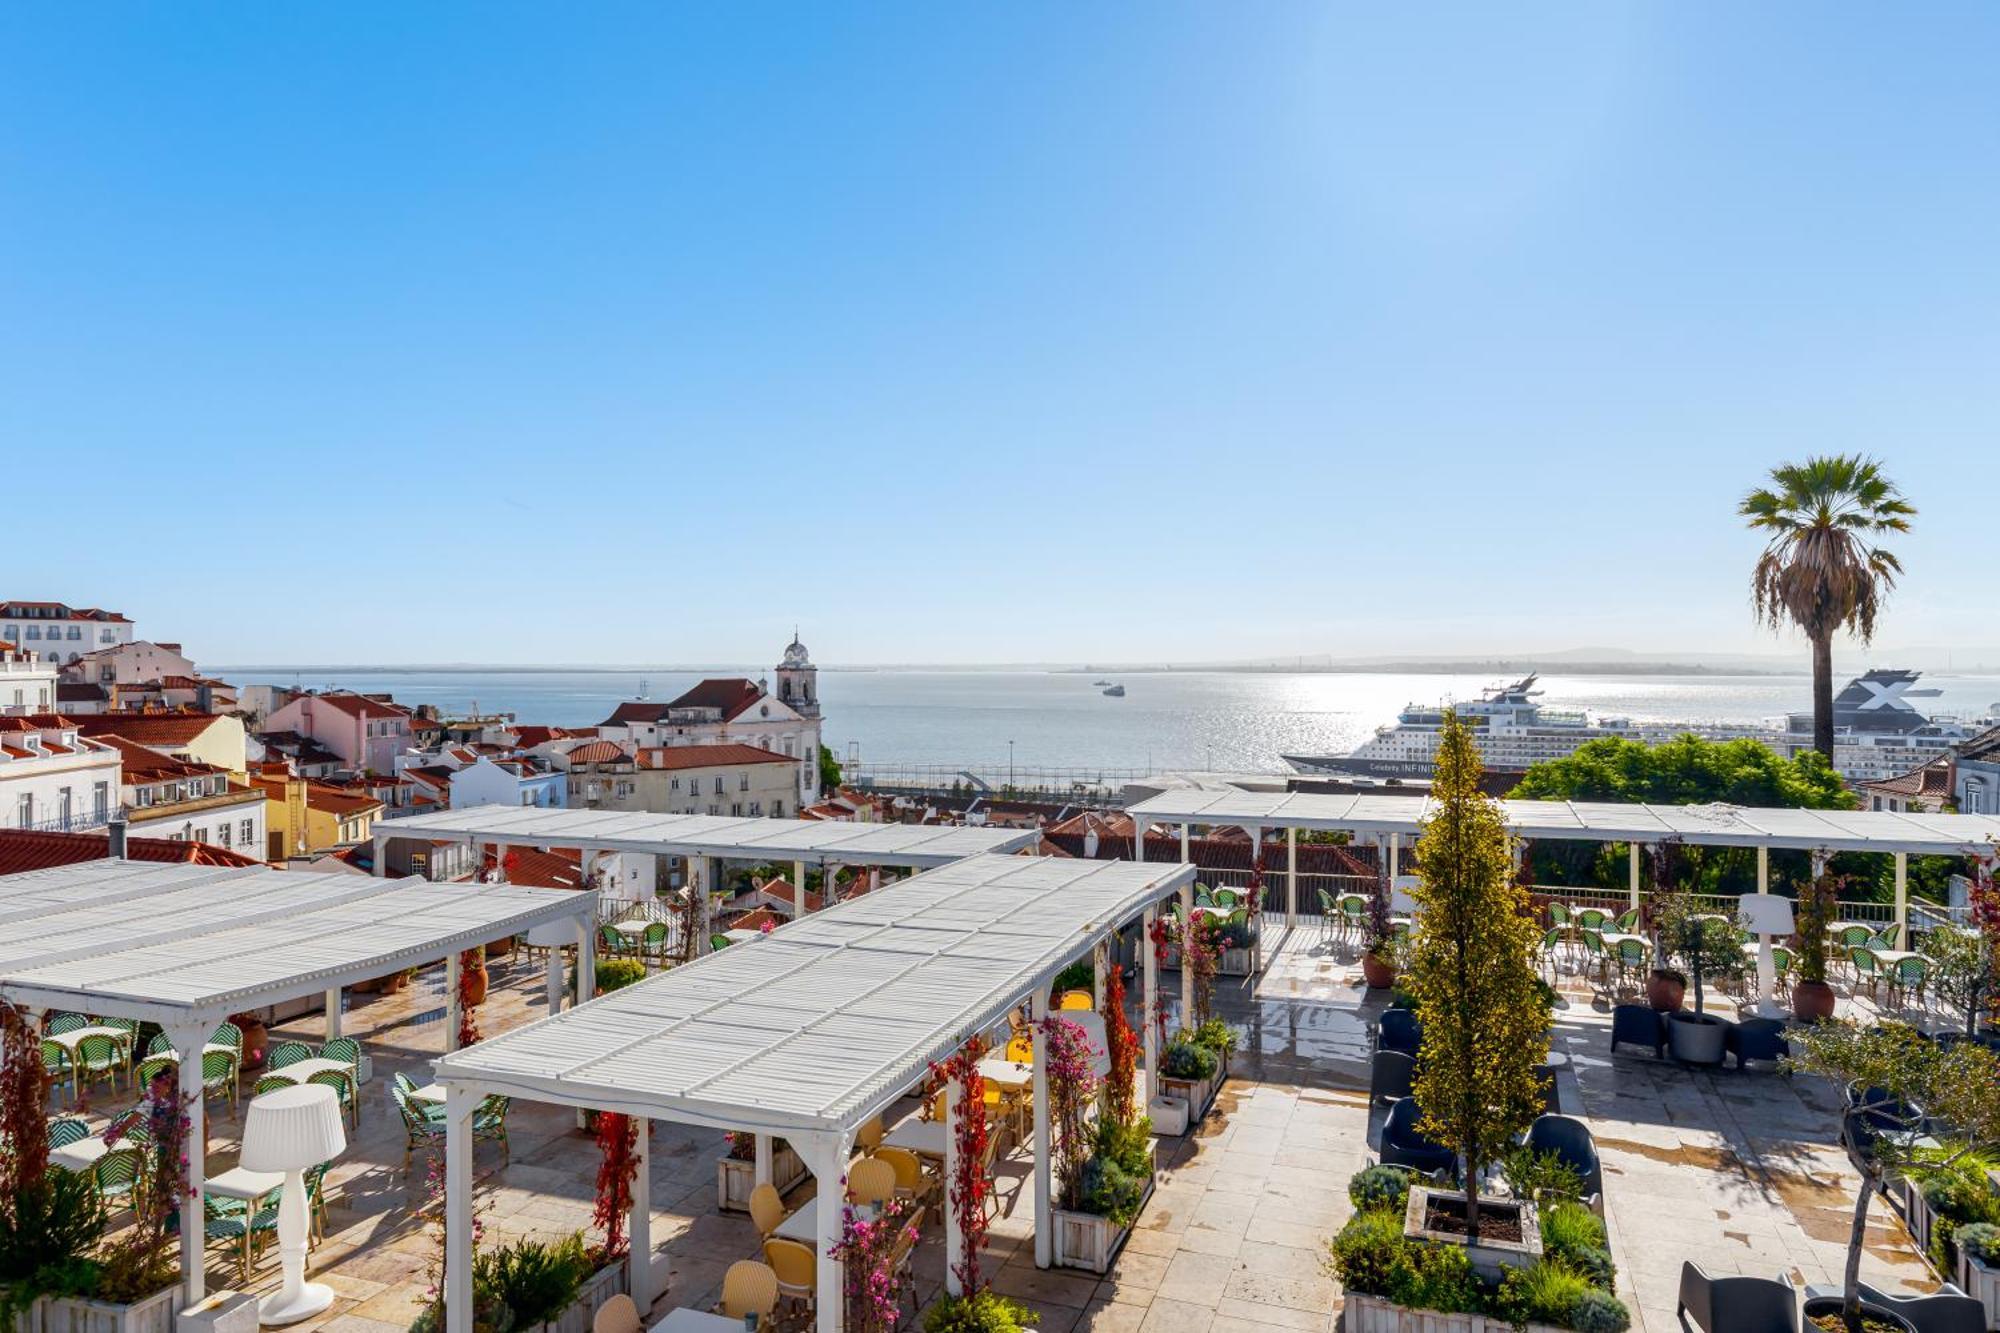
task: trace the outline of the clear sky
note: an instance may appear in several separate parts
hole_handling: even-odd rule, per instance
[[[688,662],[768,659],[796,622],[822,662],[1138,660],[1616,645],[1693,651],[1783,648],[1750,624],[1745,582],[1756,548],[1732,507],[1770,463],[1820,449],[1876,452],[1923,512],[1882,638],[1889,646],[2000,641],[1993,624],[1995,432],[2000,416],[2000,6],[1147,4],[11,5],[0,18],[0,421],[9,490],[0,594],[114,606],[208,662]]]

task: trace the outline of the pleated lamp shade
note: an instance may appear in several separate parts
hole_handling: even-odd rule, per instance
[[[275,1091],[253,1099],[248,1105],[238,1165],[247,1170],[271,1172],[301,1171],[332,1159],[344,1151],[346,1143],[338,1095],[330,1086],[308,1084]]]

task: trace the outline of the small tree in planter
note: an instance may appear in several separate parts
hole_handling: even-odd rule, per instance
[[[120,1140],[142,1125],[150,1132],[134,1182],[131,1199],[134,1224],[122,1232],[103,1257],[97,1297],[115,1304],[132,1304],[172,1286],[176,1279],[177,1237],[185,1206],[194,1198],[189,1189],[188,1100],[180,1097],[176,1077],[163,1072],[153,1077],[137,1108],[112,1124],[104,1136],[108,1146],[117,1147]]]
[[[1681,1008],[1687,984],[1686,976],[1671,966],[1670,951],[1664,935],[1667,922],[1689,912],[1686,884],[1690,871],[1680,838],[1668,836],[1653,846],[1648,853],[1651,887],[1642,906],[1643,930],[1651,937],[1654,965],[1648,987],[1649,1002],[1657,1012],[1672,1012]]]
[[[1063,1208],[1079,1209],[1083,1167],[1091,1146],[1085,1123],[1086,1108],[1098,1093],[1099,1080],[1095,1070],[1095,1052],[1083,1027],[1056,1014],[1041,1020],[1045,1057],[1051,1135],[1054,1139],[1058,1192]]]
[[[1369,895],[1362,925],[1362,964],[1365,981],[1370,988],[1381,989],[1395,985],[1400,962],[1398,943],[1391,918],[1392,886],[1385,861],[1378,861],[1374,887]]]
[[[1973,930],[1935,929],[1928,934],[1923,949],[1931,961],[1930,983],[1934,992],[1963,1012],[1967,1037],[1977,1033],[1983,1015],[2000,1008],[2000,889],[1996,889],[1991,864],[1982,858],[1976,860],[1968,898]]]
[[[1193,980],[1193,995],[1194,1015],[1186,1021],[1188,1026],[1195,1027],[1207,1022],[1213,1011],[1214,986],[1223,941],[1221,929],[1213,915],[1206,913],[1197,913],[1182,927],[1182,966],[1190,970]]]
[[[1890,1180],[1924,1178],[1949,1171],[1967,1154],[2000,1149],[2000,1057],[1974,1043],[1937,1044],[1905,1025],[1886,1023],[1867,1028],[1832,1020],[1806,1029],[1794,1041],[1793,1067],[1824,1076],[1851,1089],[1843,1136],[1860,1177],[1843,1279],[1842,1317],[1850,1333],[1863,1333],[1859,1270],[1871,1198]],[[1915,1142],[1933,1122],[1950,1125],[1958,1146],[1950,1152],[1923,1151]]]
[[[1535,1070],[1546,1058],[1551,1009],[1533,962],[1539,935],[1524,892],[1512,881],[1509,843],[1498,804],[1480,790],[1481,761],[1470,731],[1454,711],[1446,712],[1433,779],[1434,814],[1425,822],[1416,848],[1419,904],[1405,985],[1413,997],[1423,1035],[1413,1085],[1423,1135],[1458,1148],[1465,1165],[1464,1234],[1475,1242],[1480,1236],[1479,1178],[1541,1111],[1542,1097]]]
[[[1670,960],[1681,962],[1693,984],[1695,1023],[1704,1026],[1711,1024],[1705,1013],[1705,977],[1740,977],[1744,970],[1744,956],[1729,922],[1699,911],[1695,899],[1684,893],[1673,893],[1664,900],[1659,909],[1659,946]],[[1669,1016],[1676,1022],[1688,1022],[1688,1016],[1677,1013]]]
[[[1797,976],[1793,989],[1793,1015],[1801,1022],[1816,1021],[1833,1016],[1836,998],[1827,980],[1829,956],[1828,930],[1834,918],[1837,902],[1837,888],[1824,875],[1813,877],[1800,887],[1795,917],[1796,933],[1795,967]]]

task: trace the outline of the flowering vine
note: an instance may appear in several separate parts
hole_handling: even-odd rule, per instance
[[[636,1148],[638,1125],[631,1117],[620,1113],[597,1112],[596,1133],[601,1159],[596,1179],[596,1200],[591,1223],[604,1232],[605,1239],[598,1256],[599,1264],[606,1263],[623,1255],[627,1249],[626,1224],[632,1201],[632,1190],[638,1167]]]
[[[1095,1069],[1096,1050],[1082,1026],[1057,1014],[1041,1019],[1051,1131],[1055,1141],[1059,1193],[1067,1210],[1079,1208],[1082,1170],[1092,1147],[1085,1125],[1085,1111],[1101,1086]]]
[[[984,1164],[989,1132],[985,1111],[985,1084],[977,1066],[986,1044],[977,1036],[945,1061],[933,1063],[930,1072],[935,1081],[957,1083],[957,1119],[955,1129],[956,1166],[948,1188],[948,1201],[964,1244],[961,1262],[955,1270],[963,1292],[970,1297],[983,1287],[979,1258],[988,1228],[984,1205],[993,1188]]]
[[[905,1279],[894,1259],[900,1242],[914,1243],[917,1234],[908,1219],[914,1205],[906,1200],[893,1198],[883,1201],[876,1216],[864,1215],[851,1204],[844,1206],[841,1236],[827,1253],[843,1265],[843,1283],[846,1311],[845,1327],[855,1333],[888,1333],[900,1322],[900,1302]]]
[[[1981,935],[1990,959],[2000,958],[2000,888],[1996,887],[1992,863],[1986,856],[1974,859],[1974,873],[1968,897],[1972,922]],[[1996,988],[1985,996],[1989,1012],[1996,1020],[2000,1020],[2000,988]]]
[[[1265,849],[1260,830],[1252,830],[1252,863],[1246,891],[1248,917],[1253,920],[1260,915],[1264,883]]]
[[[1182,966],[1191,971],[1193,979],[1193,1014],[1187,1024],[1191,1027],[1197,1027],[1212,1017],[1214,984],[1221,952],[1221,931],[1213,914],[1195,914],[1188,929],[1182,932]]]
[[[1164,970],[1173,933],[1169,918],[1157,915],[1150,929],[1150,944],[1153,950],[1156,973]],[[1152,1009],[1149,1020],[1154,1026],[1157,1044],[1164,1047],[1167,1039],[1165,987],[1157,985],[1153,987]]]
[[[193,1099],[180,1096],[177,1074],[163,1070],[152,1077],[137,1107],[119,1118],[105,1131],[105,1143],[114,1148],[143,1123],[149,1134],[130,1199],[135,1223],[121,1235],[104,1260],[102,1298],[127,1302],[157,1289],[172,1276],[170,1253],[177,1236],[184,1202],[197,1198],[190,1184],[189,1132],[192,1122],[186,1110]]]
[[[1121,968],[1114,966],[1108,969],[1102,1009],[1111,1071],[1105,1086],[1106,1110],[1117,1124],[1126,1125],[1133,1121],[1135,1110],[1135,1081],[1139,1042],[1125,1015],[1125,990]]]
[[[43,1062],[39,1038],[27,1013],[11,1004],[0,1001],[0,1139],[9,1143],[11,1151],[0,1153],[0,1208],[10,1209],[19,1192],[40,1182],[47,1172],[49,1150],[45,1109],[50,1077]]]
[[[475,971],[483,978],[485,963],[483,946],[462,951],[458,958],[457,1002],[458,1010],[457,1042],[461,1049],[478,1043],[481,1039],[475,1013],[475,999],[482,996],[483,987],[475,987],[474,975]]]

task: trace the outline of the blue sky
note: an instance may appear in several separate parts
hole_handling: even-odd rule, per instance
[[[798,621],[820,660],[970,662],[1481,651],[1586,645],[1718,650],[1782,649],[1750,623],[1744,584],[1756,547],[1732,506],[1770,463],[1820,449],[1879,453],[1922,511],[1884,645],[1990,642],[1993,442],[2000,415],[2000,9],[1985,5],[1315,6],[437,5],[11,7],[0,20],[0,442],[31,503],[10,507],[3,593],[116,606],[207,662],[629,662],[762,660]]]

